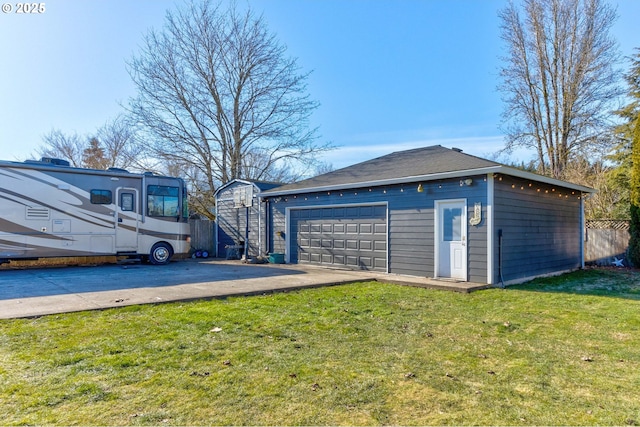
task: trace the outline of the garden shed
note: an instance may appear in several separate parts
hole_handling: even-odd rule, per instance
[[[253,257],[265,254],[264,250],[268,220],[264,204],[259,197],[260,192],[281,185],[277,183],[235,179],[218,188],[214,194],[216,206],[216,226],[215,230],[216,252],[217,257],[236,258],[244,256]]]
[[[260,192],[269,219],[265,244],[268,251],[284,253],[286,262],[370,270],[398,274],[495,285],[521,282],[534,277],[574,270],[584,266],[584,200],[594,189],[534,174],[438,145],[394,153],[295,183]]]

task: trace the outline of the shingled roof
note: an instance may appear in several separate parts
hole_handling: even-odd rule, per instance
[[[285,185],[263,192],[262,196],[271,196],[314,191],[354,188],[375,185],[384,185],[413,182],[424,180],[442,179],[494,172],[499,172],[512,175],[523,176],[540,181],[552,181],[556,185],[566,184],[564,186],[582,191],[591,191],[591,189],[529,173],[505,166],[499,163],[467,154],[458,149],[451,149],[436,145],[422,148],[396,152],[321,175],[294,183]]]

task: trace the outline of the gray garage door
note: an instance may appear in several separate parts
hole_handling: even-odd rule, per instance
[[[387,271],[387,217],[386,206],[357,206],[355,207],[340,207],[291,210],[291,235],[296,237],[291,240],[290,254],[292,262],[344,267],[368,270]]]

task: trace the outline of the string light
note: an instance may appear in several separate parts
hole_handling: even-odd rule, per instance
[[[517,179],[515,184],[512,180],[511,188],[514,189],[519,185],[521,192],[528,188],[538,193],[542,193],[543,189],[545,194],[553,193],[558,195],[558,198],[563,199],[561,198],[569,199],[570,196],[575,196],[576,200],[582,200],[582,193],[578,191],[567,189],[567,192],[556,191],[556,188],[546,188],[535,186],[536,182],[518,183]],[[278,198],[270,199],[271,201],[276,203],[281,202],[288,202],[290,197],[294,200],[298,199],[298,196],[305,201],[310,200],[314,196],[311,194],[301,194],[299,195],[292,195],[286,198]],[[423,183],[418,183],[418,192],[427,192],[427,185],[423,185]],[[437,189],[443,189],[443,186],[447,187],[450,182],[441,182],[437,184]],[[382,194],[387,194],[388,188],[384,187],[383,188],[377,187],[376,189],[378,192],[382,188]],[[400,192],[404,194],[405,190],[404,185],[400,185]],[[503,177],[496,175],[497,181],[503,181]],[[359,196],[359,191],[354,191],[353,196]],[[319,193],[314,194],[317,201],[320,197]],[[338,196],[342,197],[346,194],[340,191]],[[331,196],[333,191],[327,191],[327,196]],[[368,192],[373,192],[373,188],[369,186]],[[483,181],[487,181],[486,175]],[[566,188],[561,188],[558,190],[562,190]],[[432,185],[436,185],[435,181]],[[431,190],[429,193],[433,194]]]

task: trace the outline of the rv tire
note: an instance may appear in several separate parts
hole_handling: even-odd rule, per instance
[[[154,245],[151,249],[149,256],[149,260],[151,264],[158,265],[163,265],[168,264],[173,254],[172,247],[168,244],[163,242],[159,242]]]

